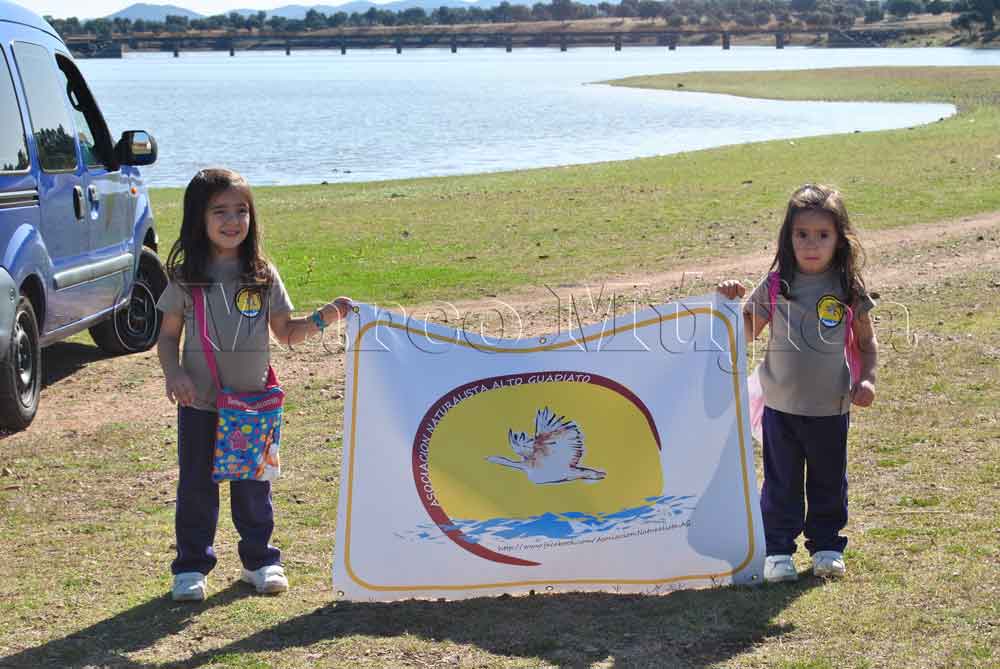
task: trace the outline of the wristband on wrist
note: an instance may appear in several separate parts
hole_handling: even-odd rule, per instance
[[[319,310],[316,310],[311,314],[310,319],[317,328],[317,329],[321,331],[325,329],[329,325],[323,318]]]

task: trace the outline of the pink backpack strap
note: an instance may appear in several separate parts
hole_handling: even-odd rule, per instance
[[[768,302],[769,320],[772,319],[775,306],[780,287],[780,274],[777,272],[770,272],[767,279],[768,283]]]
[[[844,305],[846,309],[845,320],[846,333],[845,338],[845,354],[851,378],[852,387],[857,384],[860,378],[861,356],[860,346],[853,332],[853,324],[854,318],[853,309],[849,306]]]
[[[199,285],[192,288],[192,294],[194,301],[194,312],[196,324],[206,361],[217,388],[222,389],[219,377],[217,365],[214,353],[214,348],[212,343],[208,334],[207,324],[206,301],[202,289]]]

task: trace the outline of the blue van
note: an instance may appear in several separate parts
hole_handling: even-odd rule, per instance
[[[95,100],[63,41],[45,20],[18,5],[0,0],[0,275],[0,426],[9,429],[25,429],[36,415],[42,379],[41,348],[88,328],[98,346],[112,355],[147,350],[157,341],[160,323],[154,304],[167,283],[165,271],[156,253],[157,241],[149,199],[138,166],[154,163],[157,151],[154,139],[145,131],[126,131],[115,143]]]

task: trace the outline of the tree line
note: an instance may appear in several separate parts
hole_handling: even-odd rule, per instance
[[[1000,11],[1000,0],[887,0],[883,3],[875,0],[621,0],[618,5],[608,2],[592,5],[565,0],[553,0],[528,6],[504,2],[494,7],[440,7],[429,12],[419,7],[393,11],[372,7],[364,12],[325,14],[311,8],[302,20],[268,15],[263,11],[247,15],[235,12],[194,19],[169,14],[164,21],[131,20],[126,18],[80,20],[74,17],[65,19],[46,18],[62,36],[91,35],[101,38],[142,34],[173,34],[206,31],[303,33],[330,28],[353,27],[446,25],[579,20],[601,18],[661,19],[673,28],[715,28],[725,25],[753,28],[767,26],[825,28],[851,28],[859,18],[868,23],[880,21],[888,16],[898,18],[925,12],[936,14],[951,12],[960,13],[951,23],[957,28],[972,30],[978,25],[993,31],[995,14]]]

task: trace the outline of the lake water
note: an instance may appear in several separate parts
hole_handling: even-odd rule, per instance
[[[153,186],[182,186],[202,166],[213,164],[237,168],[253,185],[361,181],[485,172],[635,158],[751,141],[910,126],[932,122],[955,112],[951,105],[931,104],[824,103],[751,100],[719,95],[615,88],[592,82],[636,75],[705,70],[765,70],[863,66],[1000,65],[1000,51],[952,49],[830,49],[737,47],[727,52],[717,47],[641,47],[615,52],[610,48],[504,50],[466,49],[452,55],[447,49],[348,51],[239,52],[232,58],[227,52],[128,54],[121,60],[79,60],[115,136],[125,129],[145,129],[157,137],[160,160],[145,172]]]

